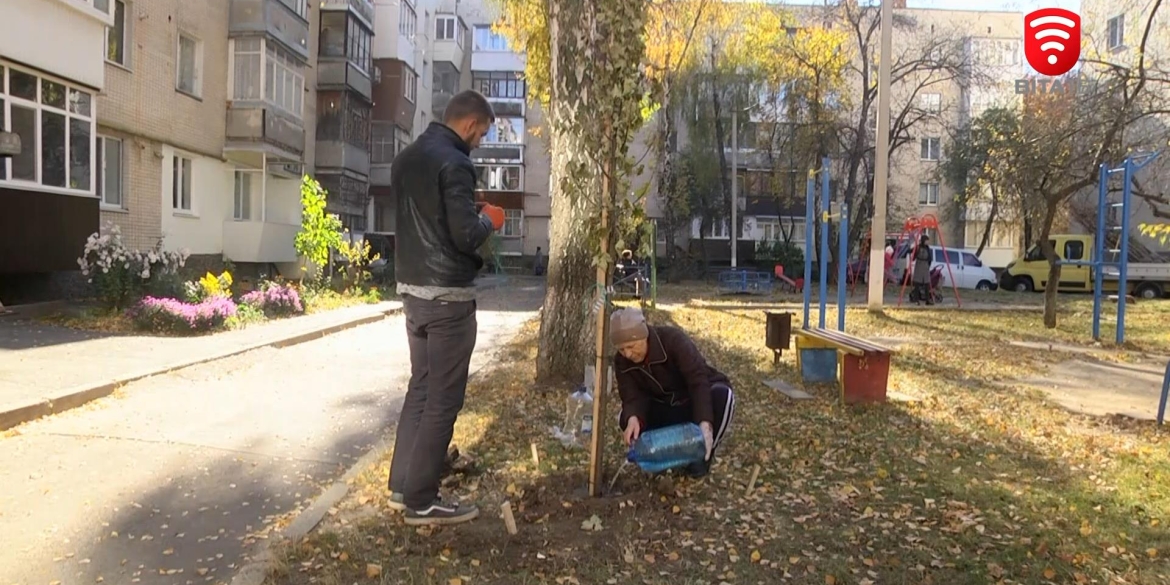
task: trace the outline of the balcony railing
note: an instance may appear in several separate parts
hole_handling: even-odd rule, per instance
[[[237,104],[227,110],[226,135],[229,141],[263,142],[272,144],[297,155],[304,154],[306,139],[304,127],[299,120],[279,112],[273,106],[256,104],[254,107]]]
[[[374,5],[372,0],[322,0],[321,5],[321,10],[350,10],[362,18],[369,27],[373,28],[375,10]]]
[[[233,37],[263,34],[277,40],[304,61],[309,58],[308,47],[309,22],[288,5],[291,0],[231,0],[229,19],[229,32]]]

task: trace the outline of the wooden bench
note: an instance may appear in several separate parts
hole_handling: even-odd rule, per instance
[[[838,383],[842,401],[847,404],[882,402],[886,400],[890,365],[891,349],[842,332],[820,328],[804,328],[795,332],[796,339],[797,367],[805,383]]]

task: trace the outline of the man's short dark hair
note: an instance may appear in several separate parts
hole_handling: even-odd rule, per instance
[[[448,123],[466,119],[474,116],[480,123],[490,123],[495,121],[495,116],[492,106],[482,94],[473,90],[466,90],[456,95],[448,102],[444,115],[444,122]]]

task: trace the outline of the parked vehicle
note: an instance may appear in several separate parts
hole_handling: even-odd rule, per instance
[[[931,273],[936,267],[941,269],[942,280],[939,286],[946,288],[952,287],[951,279],[953,275],[956,288],[989,291],[997,290],[999,281],[994,270],[984,264],[972,249],[944,248],[935,245],[932,250],[934,256],[931,266]],[[908,249],[903,252],[903,257],[896,266],[894,272],[906,275],[905,258],[912,252]]]
[[[1046,289],[1049,267],[1040,246],[1036,243],[1024,256],[1010,262],[1001,275],[1000,280],[1004,288],[1022,292],[1038,291]],[[1131,257],[1127,272],[1127,294],[1146,299],[1163,298],[1170,290],[1170,262],[1133,262]],[[1067,262],[1090,261],[1094,243],[1093,235],[1052,235],[1050,240],[1059,259]],[[1090,266],[1062,265],[1058,288],[1059,292],[1085,292],[1093,290],[1096,275]],[[1118,292],[1118,268],[1108,266],[1104,271],[1102,286],[1103,291],[1114,294]]]

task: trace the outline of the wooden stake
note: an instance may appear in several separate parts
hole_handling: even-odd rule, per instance
[[[535,467],[539,467],[539,456],[537,447],[535,443],[531,443],[531,449],[532,459]]]
[[[605,352],[608,333],[607,302],[602,302],[596,315],[595,383],[590,453],[590,466],[588,480],[589,496],[596,497],[601,495],[602,479],[602,432],[605,427],[601,422],[605,413],[605,403],[609,369],[605,361]],[[602,177],[602,189],[601,232],[600,255],[607,260],[597,267],[598,294],[604,296],[608,290],[610,274],[608,261],[609,253],[609,241],[610,205],[613,199],[611,177],[614,171],[613,156],[607,147],[605,155],[607,156],[606,167]],[[610,125],[607,121],[605,136],[610,136],[609,129]]]
[[[753,490],[759,474],[761,468],[759,464],[756,464],[753,469],[744,497],[746,498],[750,496]]]
[[[518,529],[511,507],[510,502],[506,501],[501,505],[502,518],[503,517],[507,530],[510,535],[515,535],[518,533]]]

